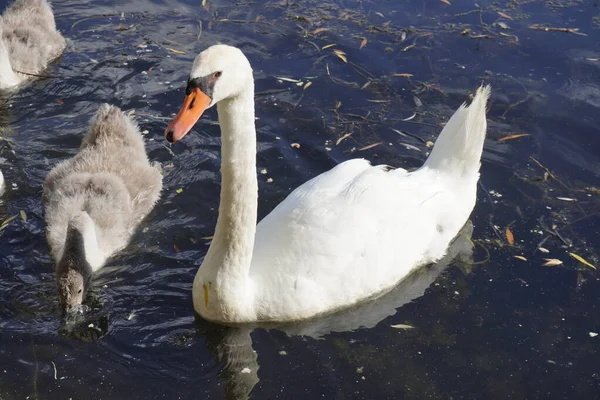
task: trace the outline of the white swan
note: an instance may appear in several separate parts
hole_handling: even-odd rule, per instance
[[[66,44],[65,40],[57,30],[53,13],[50,4],[45,0],[17,0],[3,14],[0,18],[0,90],[13,88],[33,75],[39,74],[47,67],[49,63],[60,55],[64,51]]]
[[[240,49],[218,44],[205,50],[195,59],[181,110],[164,132],[170,143],[180,140],[193,126],[206,108],[217,104],[222,144],[222,179],[219,215],[213,240],[193,283],[194,308],[204,319],[227,324],[272,321],[280,322],[302,320],[348,307],[389,291],[417,267],[436,261],[444,255],[449,244],[467,220],[475,204],[480,162],[486,130],[486,102],[490,94],[490,87],[479,89],[470,107],[461,106],[449,120],[423,167],[413,172],[382,166],[373,166],[363,158],[347,161],[301,185],[257,225],[256,134],[254,120],[254,86],[251,65]]]
[[[3,174],[1,170],[0,171],[0,195],[2,194],[4,190],[5,182]]]
[[[104,104],[100,107],[90,125],[90,131],[83,140],[80,150],[74,157],[55,166],[44,181],[43,196],[47,229],[47,239],[53,256],[57,263],[56,269],[57,285],[61,305],[67,309],[82,303],[90,284],[93,272],[101,268],[109,257],[126,246],[140,221],[151,211],[159,197],[162,189],[162,175],[159,165],[151,165],[148,160],[143,140],[136,125],[116,107]]]

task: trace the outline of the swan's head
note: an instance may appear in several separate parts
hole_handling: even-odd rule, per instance
[[[196,57],[186,88],[186,96],[182,107],[174,120],[170,123],[165,131],[165,136],[169,142],[173,143],[178,141],[189,132],[205,110],[219,102],[225,100],[233,99],[246,93],[253,86],[252,69],[248,60],[239,48],[226,45],[214,45],[205,50]]]

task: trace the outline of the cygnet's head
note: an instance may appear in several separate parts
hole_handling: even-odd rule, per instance
[[[63,309],[67,311],[74,307],[82,304],[92,280],[93,270],[86,257],[85,235],[95,240],[94,226],[93,222],[87,213],[81,213],[72,217],[68,226],[63,253],[56,267],[56,271],[57,287],[60,303]]]
[[[74,307],[82,304],[85,297],[90,283],[88,278],[87,282],[82,273],[75,269],[70,268],[58,276],[57,281],[57,287],[61,306],[64,310],[68,311]]]
[[[173,143],[178,141],[189,132],[205,110],[211,107],[220,101],[232,99],[244,94],[254,85],[250,63],[243,53],[238,48],[226,45],[214,45],[205,50],[196,57],[186,88],[186,96],[182,107],[174,120],[170,123],[165,131],[165,136],[169,142]]]

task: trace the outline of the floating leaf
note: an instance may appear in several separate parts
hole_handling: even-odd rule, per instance
[[[400,120],[405,122],[408,121],[409,121],[415,118],[417,114],[416,115],[416,111],[414,114],[409,117],[402,119]]]
[[[27,222],[27,215],[24,210],[20,210],[20,216],[23,222]]]
[[[303,90],[305,90],[312,85],[312,81],[309,81],[304,85]]]
[[[297,83],[302,82],[299,80],[290,78],[282,77],[274,77],[279,80],[288,82]]]
[[[499,11],[497,13],[504,18],[511,20],[513,20],[513,18],[507,14],[503,12]]]
[[[337,44],[329,44],[324,46],[320,49],[323,50],[324,50],[331,47],[335,46]]]
[[[426,143],[426,147],[430,148],[434,146],[434,143],[431,141],[427,141]]]
[[[345,134],[336,141],[336,145],[338,145],[345,139],[352,135],[352,133],[347,133]]]
[[[322,32],[330,30],[327,28],[318,28],[316,29],[311,33],[314,35],[315,35]]]
[[[451,4],[449,0],[441,0],[442,2],[448,5],[452,5]]]
[[[374,103],[387,103],[391,102],[391,100],[375,99],[367,99],[366,101]]]
[[[368,145],[357,150],[360,151],[367,150],[382,144],[382,142],[377,142],[379,143],[373,143],[375,144]]]
[[[549,253],[549,250],[543,247],[540,247],[537,249],[543,253]]]
[[[1,225],[0,226],[0,230],[2,230],[6,228],[11,221],[15,219],[18,215],[13,215],[15,216],[12,216],[3,221]]]
[[[510,245],[514,245],[514,236],[508,226],[505,231],[505,233],[507,240],[509,244]]]
[[[406,77],[408,78],[413,76],[413,74],[407,73],[395,73],[393,74],[392,75],[392,76],[401,77]]]
[[[167,48],[167,50],[173,53],[180,54],[184,55],[188,53],[187,52],[171,48]]]
[[[359,49],[361,49],[366,46],[368,42],[367,38],[363,38],[360,44]]]
[[[521,134],[515,134],[506,136],[498,139],[498,142],[504,142],[506,141],[515,139],[526,136],[529,136],[529,134],[519,133]]]
[[[564,263],[560,260],[556,259],[549,259],[545,258],[546,263],[545,263],[541,266],[557,266],[562,264]]]
[[[336,56],[340,58],[340,59],[346,63],[347,63],[347,58],[345,54],[347,54],[341,50],[337,49],[334,49],[333,51]]]
[[[557,197],[558,200],[572,202],[577,201],[577,199],[565,197]],[[553,229],[555,229],[554,227]]]
[[[299,143],[291,143],[290,146],[295,148],[299,148],[301,147]]]
[[[517,255],[513,257],[523,261],[527,261],[527,259],[523,256]]]
[[[595,270],[597,269],[597,268],[582,257],[574,253],[571,253],[570,251],[569,255],[574,258],[578,261],[587,266]]]
[[[414,329],[414,326],[409,325],[405,324],[397,324],[395,325],[390,325],[391,328],[407,330],[408,329]]]
[[[177,190],[176,188],[176,193],[180,194],[184,191],[183,190],[182,188],[178,188]]]

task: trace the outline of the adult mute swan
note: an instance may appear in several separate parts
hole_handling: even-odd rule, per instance
[[[470,107],[461,106],[445,126],[424,166],[412,173],[382,165],[374,167],[364,158],[346,161],[300,186],[257,225],[257,199],[256,142],[253,77],[250,63],[239,49],[224,45],[215,45],[205,50],[195,59],[187,86],[184,105],[164,133],[169,142],[177,142],[193,127],[205,109],[217,104],[222,144],[222,177],[219,214],[213,240],[193,283],[193,307],[205,319],[226,324],[296,321],[339,310],[386,293],[416,268],[441,259],[449,244],[467,220],[475,204],[481,156],[486,130],[486,102],[490,94],[489,86],[479,89]]]
[[[64,51],[66,44],[65,40],[57,30],[53,13],[50,4],[45,0],[16,0],[0,17],[0,90],[12,88],[33,75],[41,73],[51,61],[58,57]]]
[[[45,180],[43,191],[47,229],[47,238],[53,257],[57,261],[56,274],[60,304],[67,310],[82,303],[90,284],[93,272],[101,268],[109,257],[126,246],[140,221],[150,212],[159,198],[162,187],[162,174],[159,166],[150,164],[147,157],[143,140],[136,125],[116,107],[103,104],[92,120],[89,132],[85,137],[78,153],[71,159],[62,162],[53,168]]]

